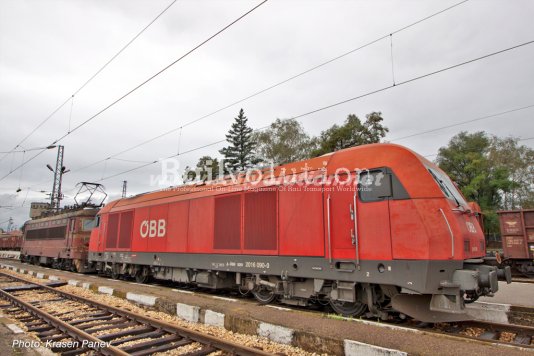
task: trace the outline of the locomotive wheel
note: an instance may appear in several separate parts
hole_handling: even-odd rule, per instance
[[[346,317],[357,317],[363,315],[367,309],[367,305],[363,303],[357,302],[347,302],[330,300],[330,305],[335,312],[342,315]]]
[[[149,278],[150,277],[148,272],[147,269],[143,268],[143,269],[137,271],[135,275],[135,281],[138,283],[143,284],[148,282]]]
[[[119,279],[121,275],[120,276],[119,266],[115,264],[113,264],[111,270],[111,278],[117,280]]]
[[[256,300],[262,304],[268,304],[272,302],[275,299],[276,295],[273,290],[264,286],[259,286],[261,287],[257,290],[253,291],[253,294]]]

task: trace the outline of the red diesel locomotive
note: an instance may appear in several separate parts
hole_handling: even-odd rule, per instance
[[[87,257],[89,241],[95,218],[98,209],[88,208],[72,209],[65,209],[58,213],[50,216],[34,219],[26,222],[23,228],[24,232],[20,260],[24,262],[41,265],[49,266],[60,269],[67,269],[72,271],[87,272]]]
[[[250,291],[261,303],[268,303],[277,298],[284,303],[299,305],[330,302],[334,310],[344,315],[373,315],[383,318],[408,315],[422,321],[448,321],[469,319],[464,304],[484,295],[491,295],[498,290],[498,278],[510,280],[510,268],[498,270],[485,255],[485,240],[475,215],[448,176],[431,162],[410,150],[394,144],[373,144],[343,150],[309,160],[217,180],[144,194],[111,202],[98,213],[98,226],[92,231],[89,249],[89,261],[92,267],[115,278],[122,276],[135,277],[139,283],[150,277],[188,283],[209,288],[239,288],[240,292]]]

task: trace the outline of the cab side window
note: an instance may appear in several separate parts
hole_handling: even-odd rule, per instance
[[[409,196],[404,187],[392,171],[388,168],[379,168],[362,171],[359,175],[358,186],[359,197],[362,202],[373,202],[393,199],[397,200],[402,199],[408,199]]]

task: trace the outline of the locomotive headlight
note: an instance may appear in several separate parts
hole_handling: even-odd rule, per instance
[[[379,273],[383,273],[385,270],[385,266],[383,264],[379,264],[378,267],[378,269]]]

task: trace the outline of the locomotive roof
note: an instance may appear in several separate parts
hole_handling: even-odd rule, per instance
[[[351,171],[397,165],[398,166],[413,167],[407,170],[405,175],[409,180],[414,168],[421,169],[423,165],[440,170],[434,164],[408,148],[396,144],[384,143],[379,143],[352,147],[314,158],[274,167],[274,178],[278,178],[284,175],[307,173],[312,177],[325,170],[328,176],[334,174],[338,168],[346,168]],[[195,184],[178,186],[141,194],[131,197],[119,199],[109,203],[98,213],[106,213],[112,210],[125,210],[144,205],[156,200],[161,203],[197,198],[207,195],[207,191],[212,191],[222,187],[233,189],[228,191],[236,191],[269,186],[263,182],[273,177],[269,174],[265,176],[263,180],[256,186],[244,183],[245,173],[240,173],[235,183],[231,181],[231,177],[226,175],[224,179],[215,180],[207,183],[203,182]],[[423,196],[441,196],[439,188],[434,185],[430,187],[422,187],[418,188]],[[271,168],[262,169],[262,173],[269,173]],[[257,172],[251,174],[252,180],[257,176]]]
[[[3,237],[17,236],[21,236],[22,235],[22,231],[18,230],[14,230],[9,232],[4,232],[0,233],[0,238]]]
[[[57,220],[78,216],[94,216],[99,211],[95,207],[90,209],[82,209],[73,211],[69,211],[62,213],[57,214],[40,218],[38,218],[26,221],[25,225],[35,223],[52,221]]]

